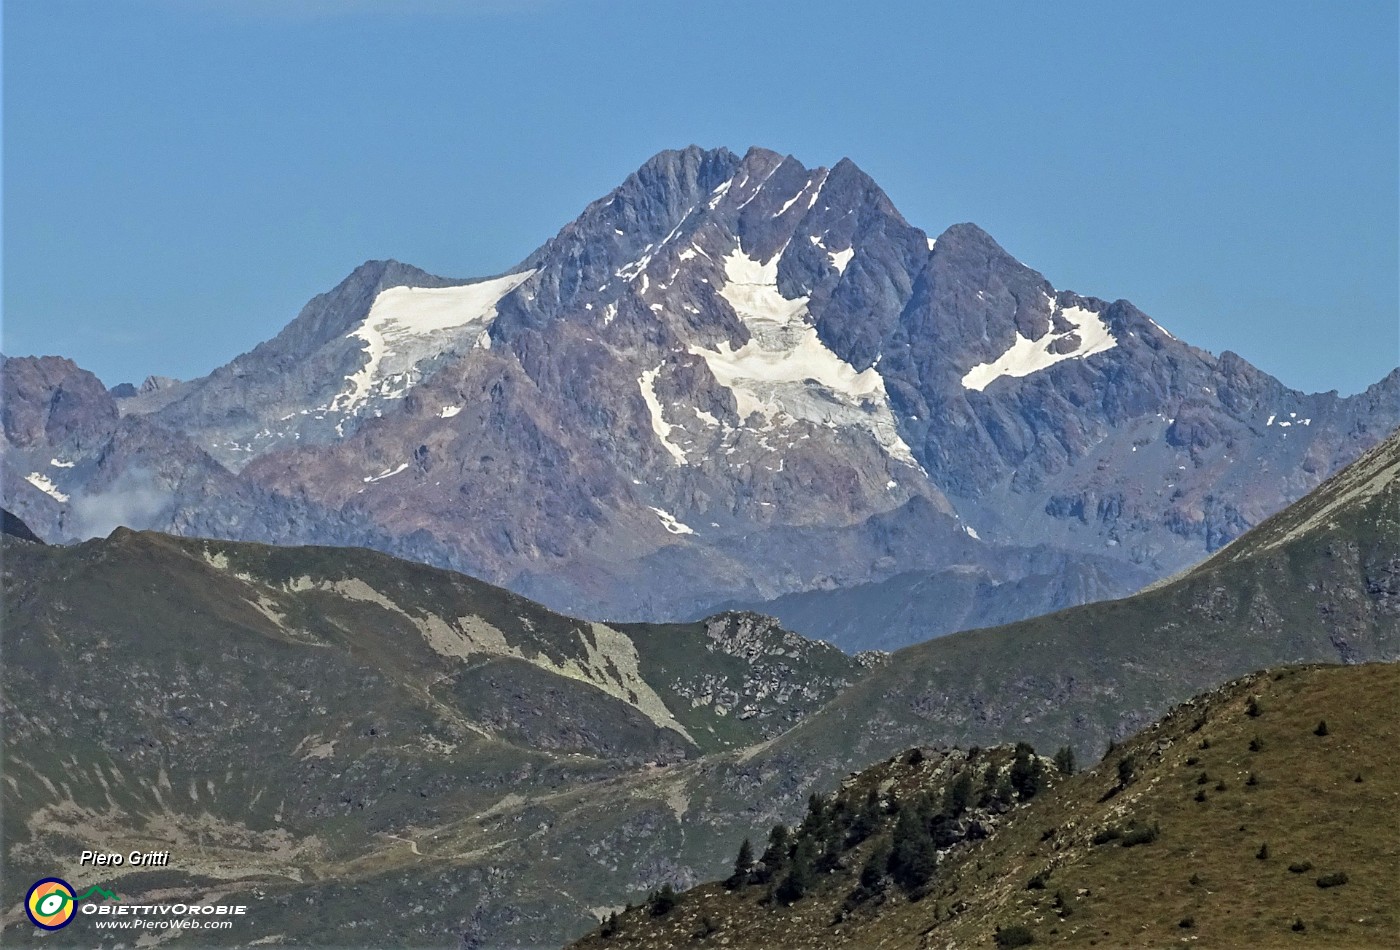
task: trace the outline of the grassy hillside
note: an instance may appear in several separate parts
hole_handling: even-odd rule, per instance
[[[171,850],[176,862],[161,876],[115,872],[104,882],[135,897],[152,887],[263,894],[254,935],[437,944],[453,933],[550,944],[586,927],[591,908],[611,892],[679,874],[675,783],[656,779],[710,752],[750,745],[790,726],[866,673],[869,665],[745,615],[719,617],[707,623],[630,630],[574,620],[470,578],[357,549],[291,548],[185,539],[124,530],[68,549],[4,538],[4,925],[23,930],[19,901],[30,880],[47,874],[90,877],[77,863],[81,850]],[[437,895],[436,912],[409,919],[387,909],[406,891]],[[588,849],[611,835],[617,853],[601,868]],[[323,911],[310,921],[295,908],[314,895]],[[707,837],[697,832],[690,841],[702,861]]]
[[[273,940],[364,945],[553,946],[663,883],[685,888],[722,872],[740,838],[798,818],[812,789],[833,789],[848,772],[915,745],[929,747],[929,761],[957,761],[945,748],[1026,739],[1044,751],[1070,744],[1084,761],[1195,693],[1255,669],[1297,662],[1386,660],[1400,657],[1399,437],[1393,437],[1364,460],[1192,572],[1136,597],[934,641],[885,657],[848,657],[752,615],[725,615],[699,624],[625,627],[568,619],[484,583],[358,549],[268,547],[125,532],[65,549],[4,537],[4,880],[0,921],[7,942],[28,931],[18,902],[29,880],[50,873],[108,885],[133,899],[160,893],[248,899],[256,911],[227,941]],[[172,850],[171,870],[94,879],[75,863],[82,848]],[[48,942],[84,946],[93,933],[72,926]]]
[[[1091,770],[1060,778],[1047,766],[1046,787],[1027,801],[1017,794],[1006,813],[973,809],[957,823],[948,819],[948,790],[959,775],[970,771],[982,785],[987,762],[1008,770],[1009,751],[904,755],[848,781],[830,801],[860,802],[874,789],[883,807],[878,831],[842,852],[835,868],[817,873],[807,894],[785,902],[777,879],[734,887],[714,882],[680,894],[669,911],[653,900],[575,945],[589,950],[725,946],[730,948],[877,947],[995,947],[1021,944],[1119,947],[1188,944],[1216,947],[1387,947],[1400,931],[1400,908],[1393,895],[1400,868],[1400,766],[1391,752],[1400,735],[1394,711],[1400,703],[1400,665],[1288,668],[1251,675],[1194,699],[1114,749]],[[869,857],[898,838],[897,802],[912,802],[928,792],[954,835],[928,880],[911,889],[885,870],[872,880]]]

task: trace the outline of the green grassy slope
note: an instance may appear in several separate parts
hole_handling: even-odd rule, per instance
[[[1394,713],[1400,701],[1400,665],[1288,668],[1248,676],[1193,700],[1119,746],[1092,770],[1063,779],[1004,813],[972,811],[990,837],[966,836],[946,849],[930,880],[911,891],[886,874],[860,891],[860,875],[873,851],[897,832],[887,806],[876,834],[843,852],[837,868],[818,874],[808,894],[786,905],[769,884],[756,883],[733,890],[716,882],[683,893],[669,912],[648,905],[622,914],[614,933],[597,932],[576,945],[589,950],[725,946],[733,950],[822,947],[996,947],[1018,932],[1042,946],[1159,947],[1181,944],[1214,947],[1386,947],[1400,931],[1400,906],[1393,897],[1400,866],[1400,765],[1390,751],[1400,736]],[[885,803],[930,792],[939,804],[960,769],[980,776],[995,750],[964,765],[965,755],[928,753],[917,766],[897,758],[845,783],[840,797],[859,802],[870,788],[879,790]],[[1131,762],[1131,779],[1124,783],[1120,763]],[[1345,884],[1318,886],[1343,873]]]
[[[470,578],[362,550],[291,548],[185,539],[122,530],[68,549],[4,539],[4,923],[9,934],[24,930],[18,902],[30,880],[46,874],[92,877],[76,863],[81,850],[172,850],[172,869],[157,877],[116,873],[105,881],[124,891],[189,886],[266,896],[255,929],[229,940],[278,933],[343,941],[439,943],[474,928],[485,938],[551,942],[586,926],[590,908],[615,891],[670,871],[683,836],[645,833],[660,820],[675,822],[675,792],[654,777],[729,744],[747,746],[814,709],[866,672],[865,664],[768,626],[749,633],[764,657],[788,643],[781,672],[733,655],[729,628],[744,618],[631,632],[574,620]],[[439,913],[411,919],[371,909],[407,891],[440,895]],[[690,699],[688,686],[709,681],[733,693],[734,712]],[[587,849],[612,832],[621,854],[601,868]],[[685,656],[684,675],[662,677],[658,656]],[[321,917],[278,913],[319,894]],[[580,829],[550,831],[560,821]]]

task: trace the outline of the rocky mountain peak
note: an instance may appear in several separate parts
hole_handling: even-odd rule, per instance
[[[473,281],[436,277],[396,261],[368,261],[306,307],[279,335],[201,379],[122,397],[123,434],[92,430],[126,447],[90,467],[48,448],[51,389],[30,387],[5,418],[28,448],[8,476],[42,507],[116,481],[113,466],[150,458],[162,431],[201,475],[192,480],[161,466],[161,482],[192,495],[167,507],[174,528],[250,539],[316,541],[316,532],[468,571],[578,614],[636,619],[698,617],[715,609],[971,566],[1012,584],[1050,563],[1075,582],[1035,583],[1012,600],[1032,612],[1122,592],[1200,558],[1320,481],[1400,422],[1395,382],[1349,400],[1297,393],[1230,353],[1218,359],[1175,338],[1134,307],[1057,288],[973,224],[954,224],[934,239],[905,220],[876,183],[849,158],[818,168],[772,150],[687,147],[657,153],[506,274]],[[93,391],[90,412],[113,417],[113,399]],[[61,518],[20,510],[42,534]],[[214,507],[231,473],[237,501]]]

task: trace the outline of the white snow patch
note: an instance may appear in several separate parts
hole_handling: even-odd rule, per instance
[[[707,205],[709,209],[713,210],[729,189],[732,183],[732,179],[720,184],[712,193]]]
[[[737,248],[724,259],[726,281],[718,292],[729,303],[749,331],[750,340],[736,350],[725,340],[714,350],[691,345],[689,351],[703,357],[715,378],[734,393],[741,420],[759,412],[770,428],[780,415],[829,426],[852,426],[868,430],[891,458],[916,466],[909,448],[898,435],[881,376],[873,367],[859,372],[824,345],[807,319],[807,297],[783,298],[777,287],[778,254],[766,262],[754,261]]]
[[[892,490],[896,488],[898,483],[894,480],[888,480],[886,486],[886,490]]]
[[[458,341],[471,340],[481,346],[495,315],[497,303],[536,272],[531,270],[463,286],[438,288],[396,287],[384,290],[376,298],[365,320],[347,336],[364,341],[369,360],[358,372],[346,377],[349,387],[331,401],[329,409],[352,411],[373,396],[393,399],[407,392],[418,363],[446,352]]]
[[[452,418],[461,412],[463,407],[461,406],[446,406],[448,407],[443,407],[440,413],[440,418]]]
[[[708,425],[715,427],[720,426],[720,420],[712,414],[706,411],[694,408],[694,412],[700,420]]]
[[[854,247],[839,251],[832,251],[825,246],[821,237],[809,235],[809,241],[818,248],[826,252],[831,264],[839,273],[843,273],[854,254]]]
[[[69,495],[62,492],[56,486],[46,475],[39,473],[32,473],[25,477],[29,483],[61,503],[69,502]]]
[[[929,250],[932,251],[936,245],[937,239],[930,236],[927,240],[927,245]]]
[[[1266,427],[1273,425],[1276,418],[1276,414],[1271,414],[1268,418],[1266,422]]]
[[[810,176],[798,192],[783,205],[772,217],[776,218],[780,217],[794,205],[803,195],[812,182]]]
[[[964,524],[963,529],[967,535],[976,540],[980,540],[980,537],[976,531],[970,526]]]
[[[405,470],[408,466],[409,462],[403,462],[398,467],[391,469],[386,469],[377,475],[364,477],[362,481],[366,483],[373,483],[388,478]]]
[[[50,461],[51,466],[59,468],[70,468],[74,467],[75,463],[71,461],[66,461],[55,458]]]
[[[649,506],[652,511],[657,514],[666,530],[675,535],[694,534],[695,532],[691,527],[677,520],[672,514],[665,510],[660,508]]]
[[[1177,338],[1163,327],[1150,318],[1148,319],[1152,326],[1172,340],[1176,340]]]
[[[642,396],[648,409],[653,430],[662,444],[678,463],[682,465],[689,464],[684,451],[669,440],[671,425],[665,421],[661,404],[654,391],[654,382],[662,366],[658,365],[655,369],[644,371],[638,381]]]
[[[617,315],[617,304],[613,302],[607,304],[604,310],[603,325],[606,326],[610,324]]]
[[[1024,377],[1069,359],[1078,359],[1111,349],[1118,344],[1099,315],[1081,307],[1056,308],[1074,327],[1063,333],[1050,332],[1034,342],[1017,333],[1013,345],[996,360],[973,367],[962,379],[963,387],[980,392],[995,380],[1004,376]],[[1052,352],[1051,345],[1073,334],[1077,334],[1080,343],[1075,350],[1064,353]]]
[[[828,256],[836,270],[840,273],[843,273],[852,258],[854,254],[854,248],[848,248],[847,250],[828,252]]]
[[[743,202],[739,204],[737,210],[741,210],[749,204],[759,193],[767,182],[783,163],[777,163],[764,177],[755,188],[753,192]]]

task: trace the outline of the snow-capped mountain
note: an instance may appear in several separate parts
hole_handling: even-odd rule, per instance
[[[395,262],[370,262],[311,304],[276,337],[198,381],[138,391],[97,412],[113,431],[139,422],[177,437],[213,467],[195,489],[154,478],[169,503],[149,526],[251,539],[361,543],[472,572],[566,610],[607,618],[664,618],[922,573],[986,588],[1071,559],[1091,583],[1035,585],[1026,613],[1123,592],[1198,559],[1305,492],[1400,422],[1399,375],[1354,398],[1296,393],[1229,352],[1218,358],[1181,342],[1125,301],[1108,302],[1056,288],[971,224],[953,225],[935,239],[905,221],[874,182],[848,160],[816,170],[766,150],[690,149],[660,153],[508,273],[488,280],[450,281]],[[100,448],[10,434],[5,486],[11,507],[47,537],[74,533],[65,511],[87,494]],[[27,405],[53,396],[38,386]]]

